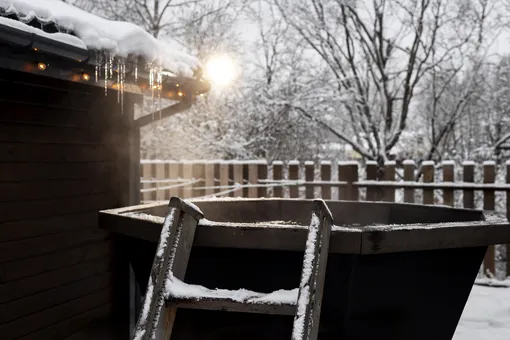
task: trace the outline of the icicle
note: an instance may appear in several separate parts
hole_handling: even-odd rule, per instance
[[[138,57],[136,57],[134,65],[134,73],[135,83],[137,82],[138,78]]]
[[[100,66],[99,52],[97,50],[96,52],[96,57],[95,74],[95,80],[96,84],[98,82],[99,74],[98,75]]]
[[[104,87],[105,85],[105,96],[107,96],[108,84],[108,79],[109,61],[109,57],[108,59],[106,55],[105,58],[105,64],[104,62],[105,69],[105,74],[104,78],[105,82]]]
[[[117,62],[117,102],[120,103],[120,96],[121,92],[120,87],[121,79],[121,72],[120,67],[121,69],[120,59],[118,59]]]
[[[158,99],[159,113],[159,117],[161,120],[161,99],[162,81],[162,74],[161,69],[158,69],[157,80]]]
[[[154,69],[151,63],[147,65],[149,68],[149,86],[151,90],[152,109],[152,118],[154,121],[154,113],[155,109],[154,100]]]
[[[109,57],[109,70],[110,78],[113,79],[113,67],[114,59],[112,54],[110,54]]]
[[[121,106],[121,112],[123,115],[123,107],[124,103],[123,99],[124,93],[125,72],[125,60],[122,59],[121,61],[120,68],[121,66],[120,75],[120,88]]]

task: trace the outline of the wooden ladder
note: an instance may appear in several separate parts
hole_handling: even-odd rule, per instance
[[[183,283],[198,221],[205,216],[195,206],[177,197],[172,197],[169,204],[170,212],[164,221],[146,292],[144,304],[136,326],[134,340],[170,340],[176,314],[177,308],[186,308],[284,315],[294,315],[292,340],[317,340],[318,334],[321,306],[329,247],[329,240],[332,223],[332,216],[324,200],[315,200],[306,243],[300,283],[296,301],[273,302],[261,299],[250,299],[239,302],[227,296],[220,297],[207,295],[198,296],[194,293],[192,297],[174,296],[168,292],[172,282]]]

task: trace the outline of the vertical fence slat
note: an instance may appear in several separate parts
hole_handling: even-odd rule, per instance
[[[277,181],[281,181],[283,178],[283,162],[279,161],[273,161],[273,180]],[[273,197],[282,198],[283,196],[283,190],[282,186],[278,185],[275,182],[275,186],[273,188]]]
[[[387,181],[395,181],[395,171],[396,165],[395,161],[388,161],[385,163],[384,176],[384,180]],[[383,195],[383,201],[392,202],[396,201],[395,200],[395,188],[388,187],[383,190],[384,194]]]
[[[221,161],[219,164],[219,184],[222,188],[216,190],[216,193],[224,191],[228,190],[225,188],[229,186],[229,162],[227,161]],[[221,196],[223,197],[227,197],[230,195],[226,194]]]
[[[423,182],[426,183],[433,183],[434,181],[434,162],[432,161],[424,161],[422,164]],[[432,205],[434,204],[434,190],[429,188],[424,188],[423,191],[423,204]]]
[[[474,162],[472,161],[466,161],[464,162],[463,163],[463,182],[470,183],[474,182]],[[469,189],[464,189],[463,192],[463,207],[466,208],[474,208],[474,191]]]
[[[182,165],[182,177],[185,182],[190,182],[193,176],[193,166],[194,166],[192,162],[184,162]],[[188,184],[188,185],[183,186],[183,198],[188,198],[192,197],[192,186]]]
[[[244,186],[249,182],[249,166],[248,162],[243,162],[242,165],[242,172],[243,180],[241,184]],[[242,192],[242,197],[248,197],[249,193],[249,188],[247,187],[243,187]]]
[[[215,189],[211,188],[215,186],[215,180],[214,182],[215,177],[214,168],[214,163],[210,162],[206,162],[204,165],[204,177],[205,181],[201,184],[206,187],[204,194],[206,195],[210,195],[214,194],[214,190]]]
[[[452,184],[455,180],[454,173],[454,169],[455,165],[454,161],[444,161],[442,162],[443,172],[443,182],[452,182]],[[453,207],[455,206],[454,201],[454,190],[452,189],[443,189],[443,204],[446,205]]]
[[[216,188],[212,190],[213,194],[215,194],[221,190],[217,187],[220,186],[220,165],[221,161],[215,161],[213,164],[213,179],[214,185]]]
[[[358,162],[338,162],[338,180],[341,181],[347,182],[347,186],[340,186],[339,191],[339,200],[359,200],[359,193],[358,188],[353,185],[353,181],[354,182],[358,181]]]
[[[414,161],[412,160],[406,160],[403,162],[404,172],[404,181],[410,182],[414,182],[415,180],[415,170],[416,166]],[[414,203],[415,199],[414,198],[414,189],[410,188],[405,188],[404,191],[404,202],[409,203]]]
[[[205,162],[196,162],[193,167],[193,179],[200,180],[193,184],[192,197],[200,197],[205,196],[205,189],[196,189],[196,188],[205,186]]]
[[[233,178],[234,184],[241,185],[243,184],[243,165],[240,161],[235,161],[231,163],[232,167]],[[240,188],[234,191],[232,195],[234,197],[242,197],[243,193],[243,190],[241,186]]]
[[[148,181],[152,180],[152,168],[150,163],[145,163],[143,164],[142,165],[142,172],[141,170],[143,180]],[[142,195],[142,201],[147,201],[151,200],[151,192],[143,192]],[[148,189],[152,188],[152,183],[143,183],[142,188],[144,189]]]
[[[366,164],[366,180],[375,181],[377,178],[377,171],[378,167],[377,162],[373,161],[367,161]],[[378,198],[378,188],[371,186],[370,186],[366,188],[366,200],[369,201],[376,201]]]
[[[168,178],[178,180],[181,176],[180,172],[181,166],[181,164],[174,161],[169,163],[169,174]],[[177,187],[169,190],[169,195],[170,197],[174,196],[181,197],[182,195],[181,191],[182,193],[181,187]],[[176,182],[169,184],[172,185],[177,185],[181,183]]]
[[[313,161],[306,161],[305,164],[305,180],[306,182],[310,182],[314,181],[315,177],[315,165]],[[306,189],[306,197],[307,199],[311,199],[315,198],[315,186],[311,185],[307,185],[305,191]]]
[[[288,179],[292,181],[297,181],[299,178],[299,162],[295,160],[289,162],[288,169]],[[289,194],[290,198],[299,198],[299,186],[295,185],[293,185],[289,187]]]
[[[250,162],[248,165],[248,183],[253,186],[248,187],[248,190],[247,197],[252,198],[257,198],[258,189],[255,185],[259,184],[258,183],[258,163],[256,162]]]
[[[258,165],[258,178],[261,180],[267,180],[268,176],[268,165],[266,161],[260,161]],[[267,197],[267,188],[266,186],[262,186],[258,188],[258,197]],[[268,183],[260,183],[265,185]]]
[[[506,277],[510,276],[510,244],[506,244]],[[506,190],[506,215],[508,220],[510,220],[510,190]],[[510,185],[510,160],[507,160],[505,164],[506,178],[506,183]]]
[[[484,273],[486,274],[495,275],[495,248],[492,244],[488,248],[484,258]],[[483,181],[485,183],[495,183],[496,166],[495,162],[491,161],[486,161],[483,165],[483,172],[484,176]],[[495,210],[495,194],[494,190],[483,190],[483,210]]]
[[[165,178],[165,164],[163,163],[156,163],[154,164],[155,168],[155,179],[158,180],[164,180]],[[165,200],[165,190],[161,190],[160,188],[164,187],[170,184],[162,182],[157,182],[155,187],[159,190],[156,191],[156,200],[161,200],[159,201]]]
[[[331,162],[329,161],[322,161],[320,165],[321,176],[321,180],[324,181],[331,181]],[[327,185],[322,185],[321,190],[321,197],[324,199],[331,199],[331,186]]]

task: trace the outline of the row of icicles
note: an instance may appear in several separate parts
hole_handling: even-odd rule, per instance
[[[97,52],[96,56],[95,77],[96,83],[100,81],[100,78],[104,78],[104,82],[105,96],[107,96],[108,88],[108,80],[114,80],[116,73],[116,83],[112,86],[117,89],[117,100],[121,107],[121,112],[123,113],[125,79],[126,77],[126,58],[120,57],[115,57],[111,54],[101,53]],[[146,67],[149,71],[149,86],[151,90],[153,113],[153,119],[156,108],[158,105],[160,114],[161,114],[161,101],[162,79],[163,77],[162,68],[151,63],[147,63]],[[136,83],[138,80],[138,57],[133,61],[134,67],[134,77]]]

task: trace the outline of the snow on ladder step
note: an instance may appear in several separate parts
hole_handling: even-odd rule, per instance
[[[298,288],[291,290],[279,290],[269,293],[263,293],[255,292],[244,289],[235,290],[217,289],[209,289],[203,286],[187,284],[172,276],[166,285],[167,290],[166,293],[167,305],[174,307],[180,308],[227,311],[249,313],[256,313],[282,315],[295,315],[298,292]]]

